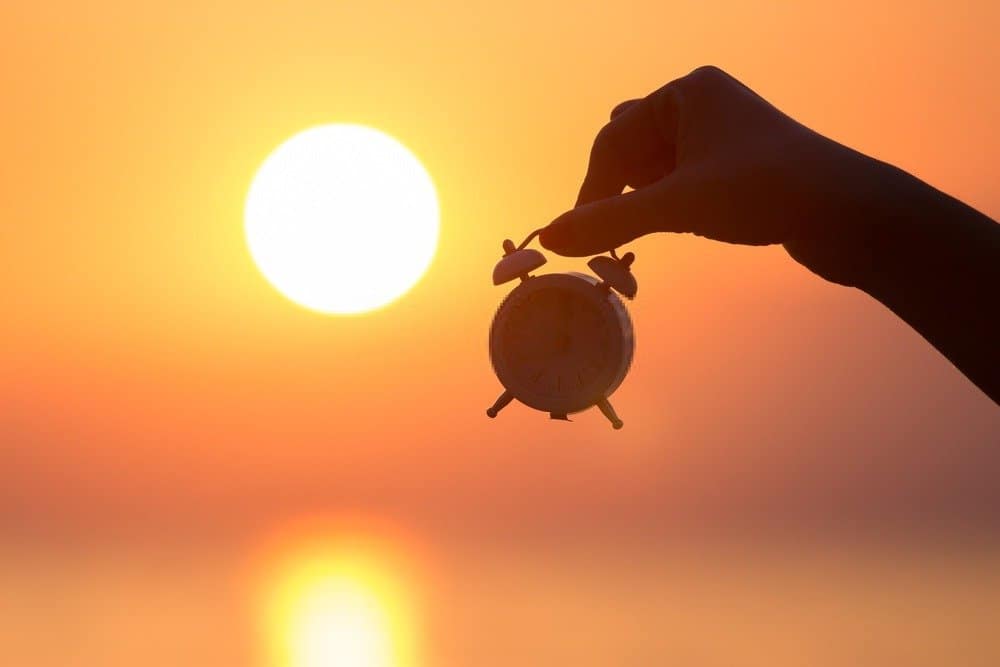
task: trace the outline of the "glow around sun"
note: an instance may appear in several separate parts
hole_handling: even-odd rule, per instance
[[[289,299],[312,310],[333,314],[359,313],[381,307],[407,292],[427,270],[436,249],[439,230],[439,206],[433,182],[422,164],[402,143],[378,130],[359,125],[337,124],[314,127],[296,134],[277,147],[258,169],[248,192],[245,208],[246,237],[253,259],[267,280]]]

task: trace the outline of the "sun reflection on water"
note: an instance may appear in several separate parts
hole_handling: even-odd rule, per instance
[[[401,559],[399,546],[337,531],[320,537],[312,535],[285,541],[269,559],[263,574],[264,592],[262,607],[269,666],[277,667],[415,667],[417,660],[417,633],[412,585]]]

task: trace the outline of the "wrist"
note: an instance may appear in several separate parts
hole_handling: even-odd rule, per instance
[[[996,252],[998,226],[986,216],[915,177],[895,167],[879,163],[884,173],[878,181],[880,192],[871,195],[863,229],[859,236],[860,255],[866,258],[856,277],[856,286],[881,299],[898,289],[901,280],[932,285],[947,275],[994,263],[989,256],[981,257],[982,253]]]

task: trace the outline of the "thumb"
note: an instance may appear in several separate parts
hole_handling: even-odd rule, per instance
[[[672,178],[668,177],[652,185],[637,190],[584,204],[562,214],[540,232],[540,241],[543,247],[564,256],[586,256],[600,254],[646,234],[657,231],[685,231],[667,222],[676,219],[674,190]]]

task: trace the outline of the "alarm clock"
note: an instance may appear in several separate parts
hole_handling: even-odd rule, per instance
[[[548,261],[541,252],[526,247],[537,231],[516,248],[510,239],[503,242],[504,255],[493,269],[493,284],[498,286],[514,281],[520,281],[503,300],[495,313],[489,333],[489,350],[492,367],[505,390],[486,413],[491,419],[515,399],[532,408],[549,414],[551,419],[568,420],[568,415],[597,406],[617,430],[623,425],[608,399],[626,377],[634,354],[634,337],[631,319],[619,295],[632,299],[637,293],[637,283],[631,272],[634,254],[629,252],[619,258],[615,251],[589,260],[588,266],[595,275],[576,272],[532,275]]]

